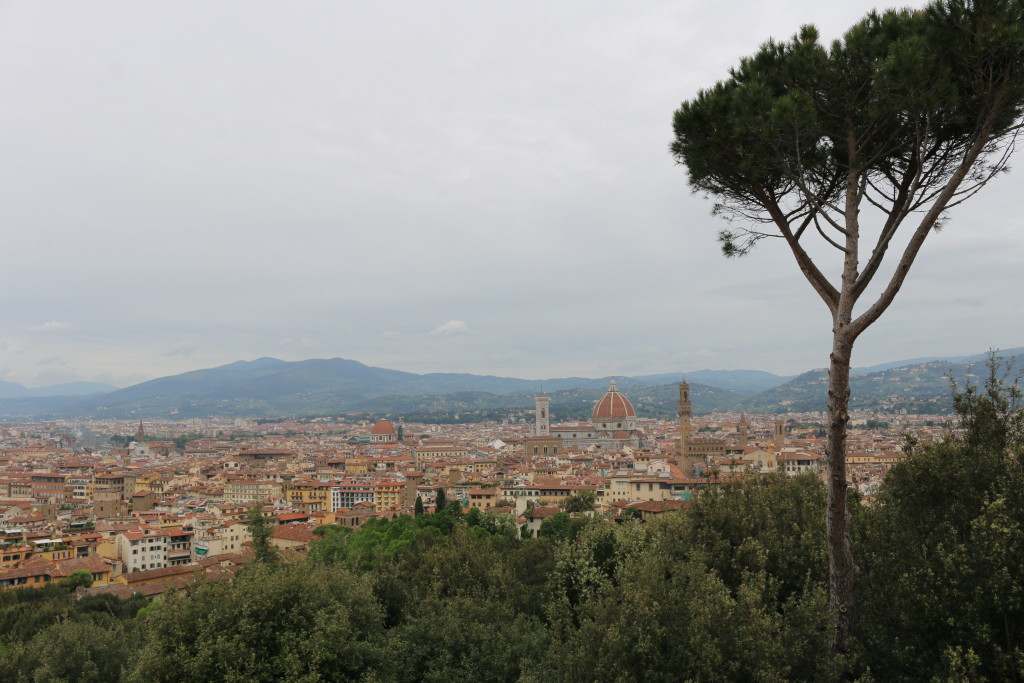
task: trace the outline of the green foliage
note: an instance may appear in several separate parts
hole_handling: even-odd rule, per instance
[[[569,513],[575,513],[589,511],[593,510],[596,499],[596,495],[594,491],[590,490],[581,490],[565,498],[560,504],[561,509]]]
[[[0,591],[0,632],[6,642],[27,640],[40,631],[64,618],[71,608],[71,600],[66,590],[54,585],[48,585],[41,588],[35,588]]]
[[[783,600],[803,590],[808,581],[818,585],[827,582],[827,559],[825,545],[825,491],[817,477],[811,474],[790,478],[775,474],[718,486],[716,495],[698,496],[685,516],[676,517],[663,523],[674,527],[670,537],[681,557],[688,549],[701,554],[703,562],[735,590],[744,576],[753,572],[767,574]]]
[[[90,683],[103,683],[120,680],[123,666],[131,654],[134,641],[123,624],[114,624],[109,627],[98,626],[88,622],[63,619],[32,637],[26,644],[19,644],[0,656],[0,678],[7,681],[58,681]]]
[[[619,516],[622,521],[629,521],[633,520],[638,521],[642,521],[642,513],[638,509],[631,507],[627,507],[622,510]]]
[[[551,538],[558,541],[564,541],[570,539],[572,519],[564,510],[559,512],[541,521],[538,536],[542,537]]]
[[[521,543],[501,535],[479,535],[469,526],[456,528],[451,536],[433,539],[421,546],[405,549],[378,568],[377,591],[388,615],[389,641],[394,652],[403,654],[394,658],[399,680],[449,680],[453,677],[469,680],[505,681],[518,679],[525,664],[546,647],[546,631],[541,620],[547,573],[552,561],[552,546],[546,542]]]
[[[447,497],[445,489],[443,487],[439,487],[436,493],[435,502],[435,510],[439,512],[445,508],[447,504]]]
[[[713,509],[697,521],[684,514],[648,525],[591,523],[583,528],[575,542],[560,545],[551,581],[553,594],[548,613],[554,635],[551,648],[534,673],[538,680],[674,681],[682,680],[815,680],[827,677],[825,652],[830,622],[824,585],[808,576],[794,593],[784,596],[779,582],[764,569],[764,557],[780,556],[786,551],[774,545],[783,540],[780,534],[768,533],[760,538],[762,561],[751,563],[750,549],[703,526],[711,520],[711,511],[737,522],[744,512],[729,513],[727,502],[710,504]],[[770,503],[791,498],[793,510],[810,503],[804,498],[821,499],[820,490],[809,496],[808,486],[776,480],[771,485],[779,490],[771,497],[755,493],[744,511],[761,519],[771,516]],[[746,565],[748,570],[725,580],[716,566]]]
[[[372,569],[377,563],[379,558],[389,556],[425,537],[438,537],[443,535],[443,525],[429,525],[415,521],[426,517],[413,518],[407,515],[402,515],[391,520],[376,519],[368,521],[362,528],[351,536],[345,549],[345,559],[350,566],[363,569]]]
[[[754,55],[742,60],[729,79],[703,91],[675,112],[673,153],[688,169],[691,186],[718,199],[717,209],[747,225],[785,221],[800,226],[805,217],[818,216],[825,224],[831,206],[843,206],[848,171],[867,181],[894,210],[895,228],[902,220],[904,207],[931,203],[933,191],[951,179],[970,148],[980,140],[989,154],[1012,134],[1024,101],[1024,35],[1020,0],[967,1],[938,0],[922,11],[896,10],[869,14],[829,48],[819,44],[816,29],[807,25],[787,43],[769,41]],[[744,227],[720,233],[724,253],[731,256],[744,254],[765,234]],[[982,164],[967,173],[968,182],[985,182],[993,169]],[[785,205],[785,215],[768,215]]]
[[[79,587],[90,587],[93,582],[93,578],[90,572],[83,570],[79,570],[73,572],[57,583],[59,586],[69,591],[73,591]]]
[[[472,508],[462,517],[466,525],[477,533],[483,532],[487,535],[498,535],[515,540],[519,534],[518,527],[513,517],[508,514],[496,515],[490,511],[482,511],[477,508]]]
[[[377,566],[382,559],[394,556],[402,551],[432,539],[437,539],[450,535],[463,524],[480,537],[497,536],[515,540],[518,535],[518,528],[514,519],[509,515],[498,515],[473,508],[463,515],[460,501],[452,501],[440,512],[415,516],[402,515],[390,520],[379,518],[369,520],[358,530],[354,532],[331,526],[322,527],[310,547],[310,557],[313,561],[327,563],[343,562],[354,568],[370,570]]]
[[[345,560],[346,546],[349,536],[354,532],[351,528],[329,525],[323,525],[314,530],[315,537],[311,542],[308,556],[310,561],[331,564]]]
[[[421,496],[417,495],[415,502],[414,509],[414,516],[419,516],[424,514],[424,506],[423,501]]]
[[[241,572],[233,582],[222,581],[166,596],[145,617],[142,643],[132,661],[127,681],[206,681],[353,680],[381,665],[383,655],[378,642],[383,630],[382,613],[372,593],[369,579],[352,573],[344,567],[302,563],[285,563],[276,567],[258,564]]]
[[[912,457],[892,468],[875,503],[862,513],[855,538],[858,562],[862,570],[860,597],[865,658],[874,671],[885,672],[889,680],[917,680],[930,677],[945,680],[1007,680],[1024,676],[1024,442],[1018,388],[1003,381],[993,360],[985,384],[954,393],[963,431],[939,444],[915,447]]]
[[[145,603],[144,599],[121,600],[111,595],[88,595],[78,600],[71,599],[66,589],[53,585],[39,589],[31,588],[0,591],[0,680],[9,681],[53,680],[118,680],[121,666],[131,649],[134,630],[131,620]]]
[[[250,535],[256,561],[262,563],[274,563],[277,559],[277,549],[269,542],[273,532],[274,522],[264,514],[260,505],[253,505],[248,509],[247,518],[247,528]]]

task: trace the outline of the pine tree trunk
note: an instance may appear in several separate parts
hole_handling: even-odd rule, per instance
[[[826,446],[826,464],[828,503],[826,523],[829,561],[829,594],[830,608],[836,620],[831,649],[832,656],[844,651],[846,643],[852,632],[854,616],[854,583],[857,569],[853,559],[849,532],[850,518],[847,506],[846,445],[850,391],[849,384],[852,342],[844,332],[844,326],[837,325],[834,331],[833,350],[830,357],[828,400],[828,422]]]

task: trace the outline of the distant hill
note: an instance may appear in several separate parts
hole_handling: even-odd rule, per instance
[[[890,369],[936,362],[943,362],[955,365],[973,364],[983,366],[989,358],[989,352],[964,356],[926,357],[885,363],[871,366],[851,369],[851,374],[865,374],[883,371]],[[996,351],[996,355],[1005,358],[1024,356],[1024,347]]]
[[[30,397],[60,397],[85,396],[116,391],[117,387],[105,384],[88,382],[76,382],[32,388],[27,388],[16,382],[0,381],[0,399]]]
[[[0,419],[15,421],[22,420],[53,419],[77,415],[77,407],[83,399],[77,396],[65,396],[61,397],[40,397],[0,398]]]
[[[131,416],[196,417],[214,414],[228,416],[337,414],[351,411],[412,412],[445,407],[446,411],[493,410],[533,406],[533,396],[543,391],[553,396],[564,391],[568,399],[592,402],[607,390],[610,378],[563,378],[531,380],[459,373],[418,374],[373,367],[342,358],[287,362],[271,358],[260,358],[158,379],[84,400],[69,409],[81,416],[127,417]],[[619,377],[619,387],[644,400],[660,405],[667,390],[654,390],[644,378]],[[695,407],[698,411],[706,398],[708,410],[734,404],[739,395],[709,386],[694,394]]]
[[[896,363],[879,371],[858,373],[851,376],[851,408],[896,412],[903,410],[914,413],[946,413],[952,411],[951,378],[959,387],[983,381],[987,371],[984,366],[988,358],[988,353],[961,357],[962,362],[957,363],[946,360],[936,360],[907,365]],[[828,373],[824,368],[803,373],[787,383],[741,401],[740,405],[745,411],[770,413],[822,411],[826,409]],[[1024,373],[1024,349],[1014,349],[998,353],[1008,364],[1003,370],[1009,379]]]
[[[272,358],[259,358],[157,379],[126,388],[88,395],[45,397],[14,383],[0,383],[0,418],[186,418],[211,416],[260,417],[335,415],[357,412],[447,421],[525,417],[533,407],[533,397],[542,390],[552,397],[552,409],[557,419],[587,419],[594,403],[608,387],[609,377],[532,380],[462,373],[413,373],[374,367],[342,358],[288,362]],[[752,412],[820,411],[825,409],[827,373],[820,369],[789,378],[751,370],[703,371],[687,372],[696,413],[745,409]],[[852,377],[852,407],[893,411],[946,412],[950,406],[948,375],[964,384],[972,367],[978,375],[987,353],[950,360],[895,363],[875,372],[864,368]],[[620,388],[630,397],[640,416],[668,418],[675,415],[679,381],[684,372],[616,378]],[[78,383],[45,389],[71,392],[110,387]],[[1013,349],[1001,355],[1015,355],[1016,367],[1024,367],[1024,349]]]
[[[686,373],[686,378],[691,382],[697,382],[733,391],[745,395],[753,395],[782,385],[792,380],[794,376],[779,376],[767,372],[752,370],[703,370],[699,371]]]

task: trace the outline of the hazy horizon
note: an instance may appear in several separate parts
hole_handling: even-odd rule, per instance
[[[50,4],[15,0],[0,7],[0,80],[11,104],[0,113],[7,236],[0,335],[0,379],[35,387],[82,380],[121,386],[248,358],[342,357],[410,372],[468,372],[512,377],[644,375],[680,368],[757,369],[787,376],[828,364],[830,317],[781,244],[769,239],[745,259],[727,260],[719,254],[710,203],[693,195],[668,152],[673,111],[770,37],[788,39],[805,22],[818,25],[826,42],[838,36],[876,3],[702,3],[527,2],[504,6],[470,2],[354,4],[313,1],[297,6],[263,1],[159,4],[118,1]],[[945,228],[930,238],[893,306],[856,344],[854,366],[1021,346],[1024,320],[1005,300],[1024,287],[1024,236],[1016,216],[1024,175],[1013,171],[952,212]]]

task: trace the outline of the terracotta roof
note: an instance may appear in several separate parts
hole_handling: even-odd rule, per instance
[[[592,420],[596,421],[630,417],[635,417],[635,411],[629,399],[619,392],[615,380],[612,379],[608,392],[598,401],[593,410],[592,416]]]
[[[529,519],[543,519],[557,514],[560,510],[557,506],[536,506],[525,516]]]
[[[171,566],[160,568],[127,573],[121,575],[130,584],[142,581],[163,578],[185,576],[192,574],[197,568],[195,564],[185,565]]]
[[[284,513],[277,516],[280,523],[294,522],[300,520],[305,520],[309,518],[311,514],[294,512],[292,513]]]
[[[271,537],[283,540],[307,543],[313,539],[313,529],[305,525],[283,524],[275,528]]]
[[[110,568],[101,556],[88,556],[86,557],[78,558],[56,562],[56,569],[51,575],[55,577],[64,577],[69,575],[75,571],[87,571],[91,573],[101,573],[109,570]]]
[[[393,424],[388,420],[382,419],[375,423],[371,430],[371,435],[397,435],[397,432]]]

